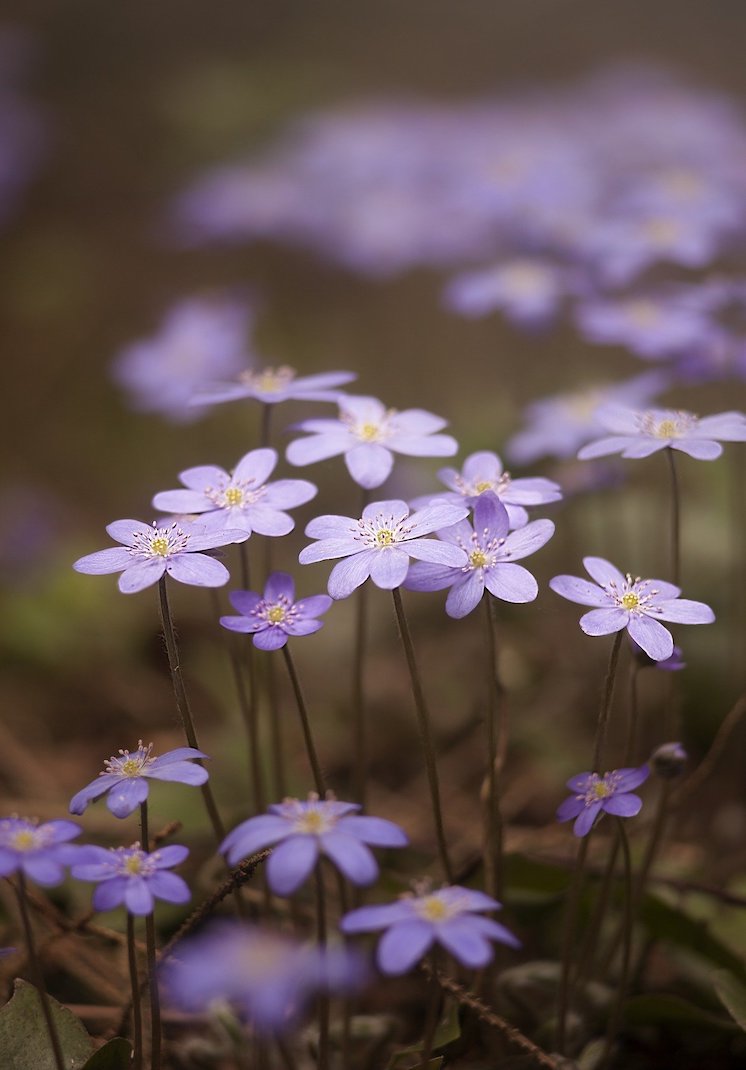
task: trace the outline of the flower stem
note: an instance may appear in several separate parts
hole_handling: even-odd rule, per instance
[[[431,958],[431,966],[429,979],[430,985],[430,993],[424,1026],[420,1070],[427,1070],[430,1064],[438,1021],[438,1013],[441,1002],[441,987],[439,981],[438,959],[437,950],[433,950]]]
[[[269,446],[271,435],[271,430],[272,404],[262,403],[261,414],[260,439],[259,447],[264,448]]]
[[[672,447],[666,447],[664,451],[667,457],[670,477],[671,496],[670,501],[670,548],[671,557],[670,564],[672,581],[677,587],[680,583],[680,500],[679,485],[674,453]]]
[[[317,1066],[319,1070],[328,1070],[329,1064],[329,1024],[330,1012],[329,997],[323,993],[318,1000],[319,1028],[319,1038]],[[326,909],[323,874],[320,862],[316,865],[314,873],[315,877],[317,926],[317,941],[322,953],[325,952],[327,941]]]
[[[282,647],[282,651],[296,700],[305,741],[306,749],[314,780],[316,790],[320,798],[324,799],[326,792],[326,786],[313,739],[307,708],[293,660],[287,643]]]
[[[172,617],[167,592],[165,573],[159,581],[159,601],[161,620],[175,695],[178,713],[184,730],[188,745],[200,750],[196,734],[182,674]],[[207,812],[217,840],[220,845],[225,837],[225,831],[208,781],[201,785],[201,789]]]
[[[610,655],[609,661],[598,718],[592,768],[592,772],[600,772],[606,733],[613,694],[617,667],[624,629],[621,629],[615,636]]]
[[[146,954],[151,1017],[151,1070],[160,1070],[161,1062],[161,1026],[160,1003],[156,965],[155,931],[153,910],[145,916],[146,939]],[[148,853],[150,841],[149,837],[147,801],[140,803],[141,848]]]
[[[637,743],[637,733],[639,714],[638,678],[641,667],[634,658],[630,663],[629,692],[629,704],[627,737],[622,765],[628,767],[633,758]]]
[[[583,874],[591,832],[580,841],[568,896],[563,935],[561,972],[558,999],[556,1049],[559,1053],[564,1054],[566,1041],[566,1026],[570,992],[570,969],[577,925],[577,918],[583,881]]]
[[[28,909],[25,876],[19,869],[18,878],[18,887],[14,886],[17,895],[28,955],[41,1005],[44,1018],[57,1070],[66,1070],[66,1064],[52,1011],[52,1007],[46,989],[40,962],[37,955]]]
[[[269,702],[269,722],[275,797],[282,798],[287,795],[286,783],[282,726],[282,721],[275,668],[275,659],[270,657],[265,660],[267,693]]]
[[[498,674],[497,639],[493,600],[487,596],[484,600],[487,630],[488,697],[487,716],[487,757],[488,765],[487,778],[488,792],[485,829],[485,891],[494,898],[500,898],[502,884],[503,828],[498,781],[498,760],[507,748],[507,720],[504,705],[504,691]],[[498,734],[500,738],[500,746],[498,752]]]
[[[132,1070],[142,1070],[142,1019],[140,1003],[140,993],[137,960],[135,945],[134,918],[127,910],[127,939],[128,963],[132,996],[133,1036],[133,1045],[134,1049]]]
[[[367,788],[368,756],[367,745],[367,723],[365,703],[365,656],[368,634],[368,584],[362,584],[355,593],[355,623],[352,684],[352,706],[354,721],[354,781],[355,795],[361,806],[365,807]],[[363,487],[361,495],[360,510],[361,517],[369,501],[370,492]]]
[[[609,1058],[614,1038],[617,1033],[628,982],[631,953],[633,913],[633,891],[631,857],[628,840],[623,820],[617,816],[616,824],[619,841],[621,846],[624,864],[624,901],[623,946],[621,972],[616,987],[616,1000],[609,1022],[605,1047],[600,1066],[600,1070],[605,1066]]]
[[[419,729],[424,752],[425,762],[433,810],[437,843],[442,867],[448,883],[453,883],[453,871],[449,855],[445,834],[434,745],[430,727],[430,719],[418,670],[412,640],[403,606],[400,589],[395,587],[392,591],[394,605],[401,637],[408,665],[415,704]]]

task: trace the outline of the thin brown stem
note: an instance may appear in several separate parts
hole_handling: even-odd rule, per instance
[[[670,567],[673,584],[678,586],[680,582],[680,497],[679,484],[674,454],[672,447],[666,447],[664,451],[666,455],[669,469],[670,483]]]
[[[415,656],[414,648],[403,606],[400,589],[395,587],[392,592],[396,616],[409,670],[419,729],[424,753],[425,763],[433,810],[438,851],[443,870],[448,882],[453,884],[453,870],[448,850],[442,813],[435,750],[430,725],[430,720]]]
[[[133,1070],[142,1070],[142,1042],[143,1038],[139,980],[134,927],[134,919],[128,910],[127,915],[127,939],[128,965],[132,997],[133,1041]]]
[[[631,857],[628,840],[623,819],[616,817],[616,825],[624,862],[624,906],[623,929],[623,946],[621,972],[616,987],[616,999],[609,1022],[604,1052],[599,1070],[603,1070],[609,1060],[614,1039],[617,1034],[628,982],[631,956],[633,915],[633,894]]]
[[[19,906],[29,963],[31,967],[43,1014],[57,1070],[66,1070],[66,1064],[53,1014],[50,1000],[46,990],[41,964],[37,955],[27,904],[25,875],[19,869],[18,876],[18,885],[14,886]]]
[[[161,1027],[160,1002],[156,963],[156,947],[154,917],[152,909],[145,917],[147,973],[151,1015],[151,1070],[160,1070],[161,1062]],[[145,851],[149,851],[149,834],[147,801],[140,803],[141,848]]]
[[[591,833],[588,833],[579,844],[567,902],[563,933],[561,970],[558,997],[556,1050],[564,1055],[566,1043],[566,1026],[570,1000],[570,973],[584,873],[584,869]]]
[[[289,645],[282,646],[282,651],[295,697],[304,737],[306,749],[314,780],[317,793],[323,799],[326,793],[326,786],[314,742],[306,704],[300,684],[294,662],[289,650]]]
[[[501,735],[506,735],[503,725],[505,715],[504,704],[504,693],[498,673],[497,640],[493,601],[487,594],[483,600],[485,605],[488,684],[487,725],[487,783],[488,793],[486,809],[485,836],[485,889],[488,895],[500,899],[502,887],[503,825],[500,807],[500,796],[497,773],[498,753],[498,726]],[[507,747],[506,738],[503,745]]]
[[[362,807],[365,807],[367,791],[368,758],[367,735],[367,719],[365,701],[365,656],[368,639],[368,584],[363,584],[355,594],[355,622],[352,685],[352,704],[354,732],[354,773],[353,777],[355,796]],[[362,487],[360,506],[360,516],[369,502],[370,492]]]
[[[321,994],[318,1001],[319,1033],[318,1056],[317,1065],[319,1070],[329,1070],[329,1040],[330,1008],[329,997],[325,994]],[[315,867],[316,910],[317,918],[317,939],[319,948],[324,951],[326,947],[327,935],[325,893],[323,875],[320,862]]]
[[[611,650],[598,717],[593,759],[592,770],[597,773],[601,771],[601,765],[606,734],[613,695],[615,679],[622,639],[626,629],[623,629],[616,633]]]

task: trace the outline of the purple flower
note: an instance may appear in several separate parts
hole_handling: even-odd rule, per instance
[[[369,577],[382,589],[394,589],[402,584],[406,576],[410,557],[443,565],[461,567],[467,564],[466,551],[456,546],[423,537],[440,528],[449,527],[465,517],[469,509],[439,501],[410,515],[408,505],[399,499],[370,503],[359,520],[344,516],[326,515],[314,519],[306,526],[306,535],[319,540],[300,551],[299,561],[303,564],[340,557],[345,558],[332,569],[328,584],[329,593],[334,599],[346,598]]]
[[[236,591],[229,594],[231,603],[241,616],[222,616],[219,621],[223,627],[236,632],[254,634],[253,645],[264,650],[276,650],[286,645],[289,636],[309,635],[319,630],[324,625],[317,618],[332,606],[332,599],[326,595],[311,596],[295,602],[295,588],[293,579],[288,573],[276,572],[270,575],[265,586],[263,597],[252,591]]]
[[[561,394],[532,403],[527,409],[528,427],[510,440],[506,448],[509,457],[517,463],[530,463],[545,454],[564,459],[575,455],[578,449],[603,429],[597,417],[598,408],[605,403],[614,402],[630,405],[645,404],[666,386],[666,377],[656,370],[621,383],[601,385]]]
[[[93,908],[98,911],[109,911],[122,903],[132,915],[146,915],[153,912],[156,899],[179,904],[188,902],[191,894],[187,885],[181,877],[166,871],[184,861],[189,852],[185,846],[169,845],[150,853],[143,851],[137,842],[130,847],[104,848],[92,846],[85,848],[85,859],[71,868],[71,875],[77,879],[99,883],[93,894]]]
[[[720,456],[723,450],[718,441],[746,441],[746,415],[733,411],[701,418],[687,411],[655,409],[640,411],[607,404],[596,413],[601,424],[613,434],[586,445],[578,453],[579,459],[589,459],[619,453],[626,458],[640,459],[667,447],[681,451],[697,459],[712,460]]]
[[[238,463],[232,473],[213,465],[198,466],[182,472],[179,477],[186,488],[157,493],[153,500],[154,508],[171,513],[204,514],[202,520],[207,530],[229,528],[269,536],[283,536],[293,529],[295,521],[283,510],[305,504],[317,494],[317,488],[309,481],[292,479],[267,482],[277,463],[278,455],[274,449],[263,448],[249,451]]]
[[[236,374],[246,363],[248,342],[254,315],[245,303],[227,299],[220,300],[190,299],[182,301],[170,309],[157,333],[152,337],[130,345],[119,354],[112,367],[112,376],[129,394],[133,407],[141,411],[159,412],[170,419],[182,422],[202,415],[198,409],[190,406],[191,398],[207,381]]]
[[[155,521],[152,526],[136,520],[117,520],[106,527],[106,531],[123,546],[101,550],[78,559],[73,566],[77,572],[95,575],[122,572],[117,586],[124,593],[135,593],[157,582],[166,573],[174,579],[187,584],[208,587],[223,586],[231,576],[222,563],[201,552],[232,543],[241,542],[248,538],[247,531],[226,529],[208,532],[202,525],[175,522],[160,527]]]
[[[394,903],[363,907],[346,914],[339,924],[345,935],[386,929],[377,949],[377,963],[383,973],[391,975],[403,974],[413,967],[426,953],[433,943],[438,943],[464,966],[477,969],[486,965],[494,957],[490,941],[497,941],[515,948],[520,946],[518,939],[503,926],[478,912],[501,908],[498,902],[481,892],[458,886],[449,886],[417,896],[404,896]]]
[[[520,327],[530,328],[544,325],[555,315],[566,289],[567,283],[563,271],[550,261],[526,258],[516,258],[498,264],[492,267],[459,275],[450,282],[445,292],[445,303],[451,309],[468,317],[480,317],[496,309],[503,311],[507,318]]]
[[[365,978],[365,968],[360,958],[343,947],[329,946],[325,948],[297,943],[286,936],[262,928],[245,926],[234,922],[224,922],[211,925],[198,935],[179,944],[176,954],[166,963],[163,971],[168,999],[191,1012],[206,1010],[217,1001],[230,1003],[259,1035],[277,1035],[292,1029],[300,1016],[317,993],[337,994],[345,997],[358,990]]]
[[[82,830],[77,824],[64,820],[55,820],[44,823],[15,817],[0,819],[0,876],[7,877],[19,870],[26,876],[45,887],[59,884],[64,879],[64,867],[72,863],[81,848],[67,842],[78,836]]]
[[[412,507],[421,507],[437,500],[449,501],[458,504],[463,502],[473,509],[480,495],[491,491],[506,508],[511,529],[521,527],[528,523],[528,514],[523,506],[550,503],[561,499],[562,493],[559,484],[546,478],[525,478],[513,479],[508,471],[504,471],[502,462],[497,454],[487,451],[479,451],[466,458],[461,471],[448,467],[439,470],[438,477],[450,489],[450,493],[435,493],[415,499],[411,502]]]
[[[266,404],[276,404],[288,400],[337,402],[343,392],[337,388],[357,378],[355,373],[341,371],[298,377],[294,369],[286,366],[267,368],[258,372],[250,369],[240,372],[235,381],[207,385],[193,396],[191,403],[195,405],[208,405],[242,399],[254,399]]]
[[[680,598],[681,589],[663,580],[634,578],[629,574],[624,575],[608,561],[595,557],[585,557],[582,562],[594,582],[564,574],[550,580],[550,587],[561,596],[579,604],[596,607],[579,619],[581,628],[588,635],[604,635],[617,632],[624,628],[648,656],[657,662],[670,658],[674,650],[672,635],[659,621],[692,624],[711,623],[715,618],[712,609],[704,603]]]
[[[208,778],[207,770],[202,766],[194,763],[191,759],[203,759],[209,757],[199,750],[189,747],[178,748],[159,756],[152,756],[152,742],[146,747],[140,739],[137,750],[132,753],[127,750],[120,750],[118,755],[104,761],[105,770],[95,779],[72,798],[69,807],[71,813],[82,814],[90,802],[108,792],[107,807],[118,818],[126,817],[148,798],[149,788],[148,779],[177,782],[192,785],[202,785]]]
[[[642,294],[613,300],[597,298],[578,305],[575,311],[576,320],[583,336],[595,343],[624,345],[642,358],[659,359],[709,343],[715,329],[704,309],[700,307],[695,299],[687,300],[686,295],[675,294],[669,295]]]
[[[403,586],[409,590],[433,591],[451,587],[446,602],[446,612],[453,618],[463,618],[479,604],[486,589],[497,598],[514,603],[528,602],[536,598],[538,591],[536,580],[527,569],[512,562],[530,555],[543,546],[554,534],[554,524],[548,520],[538,520],[510,533],[507,510],[493,494],[487,492],[477,499],[474,511],[474,527],[466,519],[438,533],[440,539],[463,550],[466,556],[466,563],[458,566],[416,562],[410,568]]]
[[[357,815],[360,805],[331,799],[321,800],[313,792],[305,803],[293,798],[270,806],[268,814],[248,819],[228,834],[221,847],[232,865],[272,844],[279,844],[272,852],[267,863],[267,880],[272,891],[281,896],[291,895],[310,874],[320,855],[326,855],[353,884],[363,886],[371,884],[378,875],[378,865],[367,845],[386,847],[403,847],[409,842],[398,825],[385,819]]]
[[[634,639],[630,637],[630,643],[633,655],[636,659],[641,667],[655,667],[660,670],[671,672],[681,671],[686,667],[686,663],[683,659],[683,652],[681,647],[674,645],[672,655],[665,659],[657,661],[650,658]]]
[[[343,453],[348,471],[355,482],[367,489],[377,488],[387,479],[393,467],[393,453],[422,457],[451,456],[457,452],[458,444],[450,435],[436,434],[446,425],[446,421],[424,410],[412,409],[401,411],[389,410],[375,397],[357,396],[341,399],[339,419],[316,419],[304,421],[297,425],[298,430],[310,432],[308,437],[296,440],[288,446],[286,457],[290,464],[302,467]]]
[[[620,817],[634,817],[642,808],[642,800],[631,792],[646,780],[650,771],[647,764],[639,768],[625,768],[608,772],[602,776],[596,773],[584,772],[567,781],[567,786],[573,792],[572,796],[564,801],[557,810],[557,820],[561,822],[576,819],[573,828],[574,835],[581,837],[589,833],[597,820],[604,812]]]

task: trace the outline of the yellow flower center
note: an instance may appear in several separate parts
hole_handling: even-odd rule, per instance
[[[124,869],[127,874],[134,875],[138,875],[142,872],[143,866],[143,860],[140,855],[132,854],[124,861]]]
[[[225,492],[225,503],[229,506],[236,506],[242,504],[244,496],[243,491],[237,487],[228,487]]]
[[[162,536],[156,536],[151,540],[150,547],[152,553],[156,555],[164,557],[168,555],[169,549],[169,542],[167,538]]]
[[[628,610],[632,610],[638,607],[640,603],[639,596],[633,592],[626,592],[621,598],[621,605]]]
[[[470,553],[469,558],[471,565],[475,568],[483,568],[489,563],[489,556],[482,550],[475,550]]]
[[[328,825],[328,821],[322,813],[316,810],[308,810],[298,819],[297,828],[299,832],[311,834],[318,834],[327,830]]]
[[[613,787],[602,779],[593,784],[592,791],[595,796],[600,799],[608,797],[613,794]]]
[[[376,542],[378,547],[385,547],[393,545],[395,541],[394,532],[390,529],[381,528],[376,533]]]
[[[448,906],[438,896],[432,895],[424,898],[419,905],[418,911],[424,919],[434,922],[443,921],[448,917],[449,913]]]
[[[281,623],[286,618],[286,610],[281,606],[277,605],[270,608],[267,613],[267,619],[270,623],[275,624]]]
[[[362,441],[369,442],[376,441],[380,435],[380,429],[376,424],[370,423],[364,423],[358,427],[357,432],[358,436]]]
[[[674,437],[678,434],[678,429],[674,421],[668,420],[664,420],[656,427],[656,436],[663,438],[669,438]]]
[[[490,481],[481,481],[475,484],[475,490],[477,494],[481,494],[489,490],[493,489],[494,484]]]
[[[33,830],[22,830],[15,834],[13,838],[13,845],[16,850],[25,851],[33,849],[37,843],[35,834]]]
[[[123,776],[133,777],[140,774],[142,767],[142,763],[138,760],[134,758],[127,758],[121,765],[119,771]]]

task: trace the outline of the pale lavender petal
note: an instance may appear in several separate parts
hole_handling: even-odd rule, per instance
[[[155,863],[158,869],[171,867],[181,863],[189,856],[189,850],[186,846],[174,844],[159,848],[151,857]]]
[[[592,610],[581,617],[579,623],[581,628],[587,635],[596,636],[614,633],[626,627],[631,619],[628,611],[621,608],[603,608]]]
[[[313,619],[297,619],[293,621],[284,622],[282,626],[283,630],[290,636],[295,636],[299,637],[315,633],[323,627],[323,622]]]
[[[360,424],[368,423],[375,424],[380,424],[386,415],[386,408],[381,400],[371,396],[349,395],[340,400],[340,414],[352,417],[355,423]]]
[[[369,816],[350,815],[339,820],[337,828],[370,845],[386,847],[399,847],[406,846],[409,842],[407,836],[399,826],[390,820]]]
[[[339,926],[342,932],[350,934],[373,931],[388,927],[400,921],[407,921],[413,917],[413,909],[409,900],[402,899],[395,902],[387,904],[362,907],[351,911],[342,918]]]
[[[278,626],[269,626],[258,631],[254,636],[253,643],[256,648],[269,651],[280,649],[286,645],[288,636],[284,630]]]
[[[517,531],[512,532],[507,536],[501,552],[506,556],[510,556],[514,560],[519,560],[532,554],[545,545],[553,536],[556,527],[551,520],[542,519],[531,522]]]
[[[468,563],[468,558],[465,550],[459,546],[446,542],[425,538],[419,538],[406,541],[406,551],[409,556],[416,559],[460,569]]]
[[[251,397],[251,389],[248,385],[230,383],[220,384],[216,383],[211,387],[205,388],[192,397],[189,402],[190,406],[200,406],[245,399]]]
[[[535,477],[512,480],[502,495],[503,500],[507,503],[528,505],[543,504],[561,500],[562,494],[560,486],[554,481],[545,478]]]
[[[456,917],[437,926],[436,938],[447,951],[451,954],[464,966],[475,969],[485,965],[493,958],[493,950],[490,944],[480,933],[475,931],[471,923],[473,919]]]
[[[715,615],[710,606],[702,602],[679,598],[661,601],[656,598],[655,604],[656,618],[671,622],[691,624],[699,624],[710,623],[715,620]]]
[[[183,471],[179,475],[179,479],[189,490],[204,493],[205,489],[211,487],[213,488],[223,483],[227,483],[230,477],[227,471],[220,467],[213,465],[195,466]]]
[[[582,812],[585,807],[585,800],[572,796],[563,801],[556,811],[556,818],[559,822],[563,822],[574,819]]]
[[[437,534],[439,539],[446,541],[459,546],[470,543],[474,530],[468,519],[463,519],[456,523],[444,528],[438,529]],[[435,504],[438,499],[430,499],[429,505]],[[460,498],[458,503],[463,502],[464,498]]]
[[[304,548],[299,555],[299,563],[304,564],[313,563],[325,560],[361,554],[363,544],[349,536],[347,537],[325,538]]]
[[[277,464],[278,456],[276,450],[269,448],[261,448],[250,451],[243,456],[236,466],[233,473],[233,482],[253,481],[258,487],[267,482]]]
[[[746,441],[746,417],[742,412],[732,411],[701,418],[697,426],[697,433],[702,434],[708,438],[719,439],[725,441]]]
[[[592,556],[588,556],[583,559],[583,564],[586,570],[595,582],[601,586],[616,585],[619,589],[623,589],[625,584],[625,576],[611,563],[608,560]]]
[[[124,904],[130,913],[138,916],[142,916],[152,913],[154,906],[154,898],[149,886],[149,882],[141,877],[128,877],[124,892]]]
[[[384,974],[397,975],[405,973],[421,959],[434,940],[433,926],[423,920],[410,920],[396,924],[384,934],[379,942],[376,955],[378,966]]]
[[[253,611],[261,600],[261,596],[257,592],[238,590],[229,593],[229,600],[234,608],[240,613],[247,616]]]
[[[395,499],[391,500],[383,500],[370,503],[364,508],[362,516],[365,520],[375,521],[378,516],[382,515],[402,519],[408,516],[409,510],[406,502],[400,499]]]
[[[247,634],[251,634],[256,632],[265,627],[266,622],[257,617],[239,616],[223,616],[219,618],[220,625],[225,628],[238,633]]]
[[[226,836],[220,847],[221,852],[227,852],[230,864],[234,865],[243,859],[270,845],[285,839],[292,834],[292,825],[284,818],[271,814],[251,818],[239,825]]]
[[[600,801],[596,803],[591,803],[589,806],[585,807],[575,822],[573,829],[574,835],[581,837],[587,834],[592,828],[597,816],[602,812],[602,804]]]
[[[374,443],[368,443],[355,446],[345,454],[345,463],[350,475],[356,483],[366,489],[372,489],[380,486],[388,477],[393,467],[393,457],[390,451],[381,445]]]
[[[270,574],[266,582],[264,590],[264,598],[266,601],[273,602],[281,598],[286,598],[289,602],[293,603],[295,599],[295,585],[293,577],[289,573],[278,571]]]
[[[646,764],[640,767],[625,768],[615,771],[617,776],[616,785],[617,792],[625,792],[630,791],[645,782],[650,774],[650,767]]]
[[[275,894],[285,896],[293,894],[311,872],[317,860],[319,848],[319,842],[317,836],[294,835],[275,848],[268,859],[266,872],[269,886]]]
[[[272,537],[280,537],[289,533],[295,527],[295,522],[288,514],[263,505],[253,505],[242,512],[241,516],[247,517],[253,531],[261,535]]]
[[[523,507],[504,501],[508,516],[509,523],[511,529],[520,529],[528,523],[528,513]]]
[[[651,659],[658,661],[667,659],[673,653],[673,640],[669,631],[662,625],[650,617],[639,615],[631,618],[629,623],[628,630],[631,636]]]
[[[379,869],[374,857],[369,848],[350,835],[338,830],[333,830],[320,837],[321,850],[328,856],[351,883],[360,886],[366,886],[374,882],[378,875]]]
[[[181,762],[189,758],[209,758],[209,755],[195,748],[186,746],[175,748],[152,759],[152,763],[149,767],[147,775],[153,775],[153,771],[171,763]]]
[[[106,528],[107,533],[116,541],[127,546],[133,546],[137,537],[143,538],[147,541],[152,535],[154,530],[152,526],[141,521],[129,519],[125,519],[112,522]]]
[[[25,874],[38,884],[45,886],[57,885],[63,880],[64,870],[60,862],[47,856],[41,855],[36,856],[21,857],[20,865]]]
[[[124,900],[128,880],[124,877],[118,877],[106,880],[95,888],[92,899],[93,908],[97,911],[108,911],[120,905]],[[91,879],[85,877],[79,879]]]
[[[685,453],[695,459],[706,460],[714,460],[721,456],[723,450],[719,443],[713,441],[705,440],[680,439],[670,441],[669,445],[673,448]]]
[[[485,580],[480,571],[474,571],[462,582],[454,584],[447,597],[445,606],[447,615],[455,619],[460,619],[472,612],[479,603],[484,593]]]
[[[103,794],[120,781],[120,776],[116,774],[107,774],[98,777],[74,795],[69,804],[69,811],[74,814],[83,814],[88,804]]]
[[[676,599],[681,593],[681,588],[665,581],[660,580],[656,578],[648,581],[655,589],[655,605],[657,606],[663,602],[672,599]]]
[[[121,575],[118,582],[119,590],[123,593],[135,593],[157,582],[166,571],[167,563],[165,558],[157,559],[146,559],[130,565]]]
[[[416,538],[452,526],[465,518],[469,512],[467,505],[458,505],[440,500],[416,512],[409,518],[408,525]]]
[[[549,586],[556,593],[569,600],[583,605],[598,606],[608,605],[609,597],[601,588],[581,578],[567,575],[559,575],[549,580]]]
[[[296,507],[306,503],[314,498],[318,492],[316,485],[307,480],[293,479],[284,479],[272,483],[268,486],[262,499],[265,504],[278,509],[287,509]]]
[[[222,526],[213,530],[207,524],[203,527],[189,530],[188,552],[203,551],[218,548],[234,543],[239,543],[245,541],[249,534],[239,526],[233,527]]]
[[[406,552],[395,547],[391,547],[381,551],[373,551],[370,567],[370,578],[380,588],[389,590],[398,587],[404,582],[409,566],[409,557]]]
[[[669,440],[653,438],[633,440],[622,452],[622,456],[627,459],[643,459],[673,444],[673,440]]]
[[[449,587],[462,575],[462,569],[449,566],[442,566],[424,562],[411,565],[406,578],[402,586],[408,590],[424,592],[431,592]]]
[[[129,550],[124,547],[113,547],[92,553],[81,558],[74,562],[73,568],[80,573],[95,575],[108,574],[124,570],[132,564],[133,558]]]
[[[604,810],[610,814],[621,817],[629,817],[634,816],[639,813],[642,807],[642,801],[637,795],[624,793],[622,794],[616,794],[605,799],[602,805]]]
[[[146,778],[139,778],[123,779],[118,786],[111,789],[106,800],[107,807],[114,816],[121,819],[126,817],[133,812],[143,802],[148,798],[149,788]]]
[[[603,427],[617,434],[632,435],[638,432],[640,413],[636,410],[613,403],[606,403],[597,408],[594,416]]]
[[[463,477],[467,482],[494,481],[498,480],[503,471],[503,465],[499,456],[490,451],[477,451],[466,458],[462,469]],[[439,479],[443,477],[443,472],[455,470],[443,469],[438,472]]]
[[[190,490],[176,489],[157,493],[151,502],[154,508],[164,512],[179,514],[201,513],[216,508],[204,494]]]
[[[328,595],[315,595],[300,600],[295,603],[295,607],[299,614],[309,617],[317,617],[327,612],[333,603],[333,601]]]
[[[577,455],[578,459],[592,459],[624,451],[630,444],[633,440],[626,436],[614,436],[600,439],[594,442],[588,444],[580,449]]]
[[[376,551],[363,551],[340,562],[333,568],[328,581],[328,593],[335,599],[342,599],[347,597],[367,580],[370,574]]]
[[[453,456],[458,452],[458,442],[451,435],[437,434],[424,436],[396,433],[387,440],[391,448],[399,453],[410,456],[434,457]]]
[[[207,587],[216,587],[224,585],[230,579],[230,575],[226,567],[220,562],[201,553],[191,553],[176,556],[167,564],[167,570],[170,576],[177,581],[192,585]]]
[[[473,527],[476,532],[488,531],[492,538],[502,538],[508,535],[510,523],[506,507],[491,491],[479,496],[474,507],[474,516]]]
[[[574,792],[585,793],[588,789],[593,779],[593,774],[589,772],[583,772],[569,779],[566,783],[567,787]]]
[[[195,786],[201,785],[207,781],[209,775],[207,769],[200,765],[193,762],[173,762],[175,763],[161,766],[156,769],[151,768],[148,772],[148,776],[152,779],[177,782]]]
[[[320,539],[351,537],[351,533],[356,532],[358,521],[350,517],[326,514],[315,518],[308,523],[304,532],[308,537]]]
[[[494,568],[485,571],[485,584],[490,593],[500,599],[513,603],[526,603],[534,600],[538,594],[538,585],[533,575],[524,567],[516,564],[508,563],[498,563]]]
[[[407,409],[397,413],[395,419],[397,429],[408,435],[431,435],[441,430],[447,425],[446,420],[425,410],[417,409]]]
[[[184,880],[176,874],[168,872],[155,872],[148,881],[152,894],[163,901],[180,904],[188,902],[191,897],[190,889]]]
[[[339,430],[332,433],[313,435],[296,440],[287,446],[286,455],[287,462],[295,466],[303,466],[315,463],[343,453],[349,449],[354,439],[347,430]]]
[[[490,918],[478,916],[471,916],[470,923],[472,927],[487,937],[515,948],[521,948],[521,943],[519,939],[504,926]]]

